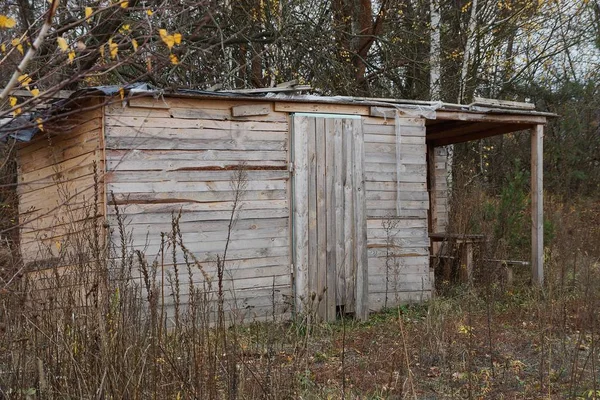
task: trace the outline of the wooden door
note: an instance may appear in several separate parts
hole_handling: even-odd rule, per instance
[[[364,144],[361,118],[355,116],[305,114],[294,114],[292,127],[293,145],[292,150],[294,167],[293,182],[293,211],[295,283],[297,311],[316,312],[322,320],[329,321],[335,320],[337,311],[354,313],[358,318],[365,319],[368,315],[368,300],[366,210],[364,179]]]

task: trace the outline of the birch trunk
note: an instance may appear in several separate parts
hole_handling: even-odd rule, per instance
[[[440,22],[441,18],[440,13],[440,4],[439,0],[430,0],[430,23],[431,27],[430,52],[430,100],[436,101],[441,99],[440,77],[441,71],[441,54],[440,56],[441,49]]]
[[[464,51],[463,63],[462,63],[460,84],[459,95],[457,101],[459,104],[464,100],[467,81],[467,76],[470,62],[474,39],[476,27],[477,17],[477,0],[473,0],[472,3],[470,16],[468,24],[467,35],[467,39]]]

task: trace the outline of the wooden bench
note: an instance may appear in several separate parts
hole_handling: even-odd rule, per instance
[[[473,269],[474,263],[474,248],[487,240],[484,234],[463,234],[441,233],[431,233],[429,236],[431,242],[441,242],[448,243],[458,249],[459,258],[460,262],[459,277],[460,282],[472,282]]]

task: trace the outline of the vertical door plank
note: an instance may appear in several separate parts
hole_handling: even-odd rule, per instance
[[[347,129],[348,120],[341,120],[335,131],[333,136],[334,152],[334,187],[333,189],[335,201],[335,249],[336,269],[335,273],[336,285],[336,301],[337,305],[344,306],[345,310],[346,300],[346,286],[345,265],[346,261],[344,229],[344,184],[345,170],[343,162],[344,155],[342,141],[344,131]]]
[[[327,289],[326,294],[327,303],[326,308],[327,315],[326,317],[327,321],[335,321],[336,315],[336,267],[337,263],[336,258],[336,230],[335,197],[335,151],[334,138],[337,131],[341,130],[341,126],[342,120],[337,118],[327,118],[326,123],[325,140],[326,166],[325,170],[326,176],[326,229],[327,233],[326,256],[326,285]]]
[[[344,270],[346,290],[345,294],[346,302],[346,311],[350,313],[355,311],[355,281],[356,275],[355,271],[354,226],[354,209],[353,176],[353,132],[354,120],[345,120],[342,141],[342,162],[345,167],[343,179],[344,223],[344,251],[345,257]]]
[[[356,260],[356,309],[355,314],[358,319],[365,320],[368,318],[368,268],[367,245],[366,214],[366,201],[364,179],[364,140],[362,126],[362,120],[355,120],[353,124],[353,170],[355,217],[355,238]]]
[[[309,297],[308,302],[311,308],[310,313],[316,312],[316,307],[318,303],[318,269],[317,246],[318,242],[317,237],[317,194],[316,190],[317,186],[316,181],[317,171],[316,148],[316,122],[315,118],[310,118],[310,128],[307,132],[308,139],[308,167],[309,171],[308,182],[308,198],[303,200],[308,203],[308,220],[309,252],[308,261]]]
[[[326,127],[325,125],[326,119],[322,118],[316,118],[316,158],[317,162],[316,177],[317,211],[317,267],[318,273],[317,282],[317,292],[319,303],[319,315],[325,320],[327,316],[327,303],[326,295],[327,283],[326,274],[327,270],[326,266],[327,258],[327,246],[326,193],[327,189],[326,184],[326,174],[325,170],[326,166]]]
[[[303,117],[294,117],[293,121],[294,159],[294,202],[293,215],[294,219],[295,265],[295,272],[296,312],[302,312],[304,303],[307,299],[308,291],[308,273],[309,269],[308,256],[308,247],[309,243],[308,230],[308,211],[306,199],[308,192],[308,179],[309,175],[307,154],[308,142],[308,137],[307,133],[309,125],[313,125],[309,118]]]

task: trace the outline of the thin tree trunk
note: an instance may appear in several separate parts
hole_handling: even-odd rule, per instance
[[[440,23],[441,18],[440,9],[440,4],[439,0],[430,0],[430,23],[431,27],[430,50],[430,98],[433,102],[441,99],[441,84],[440,80],[441,70],[441,46]]]
[[[472,51],[475,34],[477,19],[477,0],[473,0],[472,2],[470,15],[467,32],[467,39],[464,51],[463,61],[461,70],[461,74],[459,94],[457,101],[459,104],[464,100],[467,83],[467,79],[468,71],[471,59],[471,51]]]

